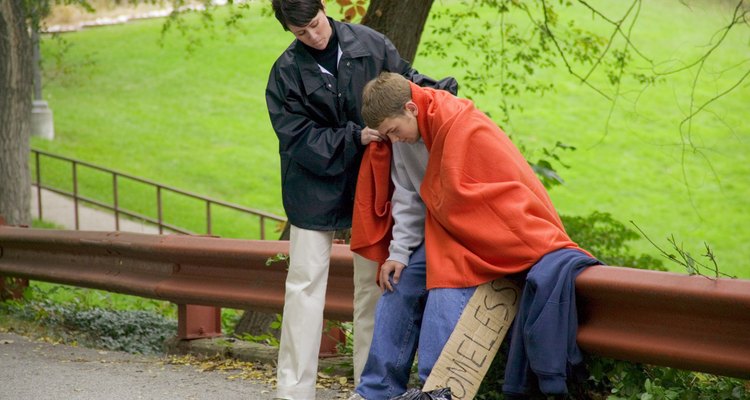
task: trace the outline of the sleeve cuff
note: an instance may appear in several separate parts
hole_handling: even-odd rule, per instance
[[[410,254],[403,254],[391,252],[388,257],[387,260],[397,261],[397,262],[401,263],[406,266],[408,266],[409,258],[410,258]]]
[[[361,138],[362,132],[361,128],[357,127],[356,126],[353,130],[353,139],[357,148],[361,149],[365,146],[362,143]]]

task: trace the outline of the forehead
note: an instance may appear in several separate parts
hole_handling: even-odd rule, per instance
[[[378,128],[379,131],[386,131],[397,127],[408,122],[406,118],[402,115],[397,115],[399,116],[388,117],[384,119],[381,123]]]

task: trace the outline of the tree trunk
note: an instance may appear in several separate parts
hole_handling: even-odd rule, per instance
[[[22,2],[15,0],[0,0],[0,112],[0,214],[9,225],[27,225],[31,224],[30,203],[29,141],[33,83],[32,72],[32,47]]]
[[[249,309],[244,312],[242,317],[235,327],[235,334],[241,334],[246,333],[255,336],[268,334],[280,339],[280,330],[271,328],[271,324],[276,321],[276,313],[266,313]]]
[[[370,27],[386,35],[394,44],[402,58],[410,62],[414,60],[425,24],[434,0],[370,0],[370,4],[366,13],[362,20],[362,24]]]

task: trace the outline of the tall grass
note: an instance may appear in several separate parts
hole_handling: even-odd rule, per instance
[[[187,40],[171,32],[159,47],[161,20],[141,21],[125,25],[91,29],[63,36],[72,45],[58,68],[54,61],[63,44],[48,37],[43,42],[46,72],[56,78],[45,81],[45,95],[55,115],[56,140],[33,139],[34,146],[231,202],[282,214],[277,143],[265,110],[264,89],[271,64],[292,39],[272,17],[260,15],[260,4],[253,3],[239,30],[227,31],[217,21],[215,34],[205,34],[203,44],[191,54],[186,53]],[[536,73],[535,78],[553,81],[558,89],[542,97],[526,94],[512,100],[523,106],[503,128],[527,148],[530,159],[541,156],[538,150],[560,141],[578,148],[562,156],[570,168],[560,171],[567,182],[550,193],[561,214],[582,215],[597,210],[609,212],[622,221],[633,221],[661,245],[671,233],[695,254],[703,250],[703,240],[713,247],[722,271],[750,278],[749,213],[745,210],[750,189],[750,123],[747,118],[750,95],[747,83],[715,103],[693,121],[689,139],[678,123],[689,113],[692,76],[689,71],[644,89],[627,81],[613,109],[612,104],[576,80],[559,64],[555,69]],[[667,1],[645,2],[633,40],[665,68],[679,64],[677,60],[689,60],[702,50],[726,19],[726,10],[717,5],[690,3],[692,8]],[[747,63],[749,33],[746,27],[731,34],[725,50],[714,53],[694,96],[703,102],[720,92]],[[436,77],[448,75],[462,76],[463,72],[438,56],[420,53],[414,64],[420,71]],[[500,116],[497,92],[479,95],[464,92],[492,116]],[[204,212],[179,203],[185,223],[200,226]],[[132,188],[131,206],[149,212],[151,195]],[[635,251],[658,254],[644,239],[635,244]],[[94,196],[108,196],[98,183],[84,189]],[[598,23],[588,16],[576,16],[579,23],[595,27]],[[423,40],[430,38],[435,21],[429,21]],[[435,9],[456,6],[454,2],[435,3]],[[71,74],[62,74],[63,66],[76,66]],[[62,172],[57,180],[64,181],[67,172]]]

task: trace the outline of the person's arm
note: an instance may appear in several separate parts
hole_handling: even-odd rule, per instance
[[[412,68],[410,64],[402,58],[393,44],[388,38],[384,36],[385,40],[385,69],[391,72],[399,73],[414,83],[420,86],[438,89],[445,90],[457,96],[458,88],[458,84],[455,78],[451,77],[447,77],[438,81],[428,76],[421,74],[416,70]]]
[[[298,85],[289,77],[284,77],[275,67],[271,72],[266,90],[266,99],[271,122],[279,140],[280,151],[285,152],[298,164],[304,167],[314,174],[322,176],[335,176],[341,174],[357,160],[357,156],[364,146],[377,138],[377,131],[365,129],[350,121],[343,127],[329,127],[316,123],[313,113],[318,111],[305,106]],[[319,115],[319,121],[324,118]]]
[[[425,206],[418,192],[418,188],[414,187],[406,172],[405,166],[402,160],[402,153],[398,150],[398,145],[394,145],[391,173],[391,178],[394,185],[394,190],[392,198],[392,214],[394,222],[392,230],[392,238],[389,248],[389,257],[381,267],[379,281],[382,290],[393,290],[389,277],[393,272],[393,283],[398,283],[401,272],[408,264],[409,258],[414,249],[424,240]]]

